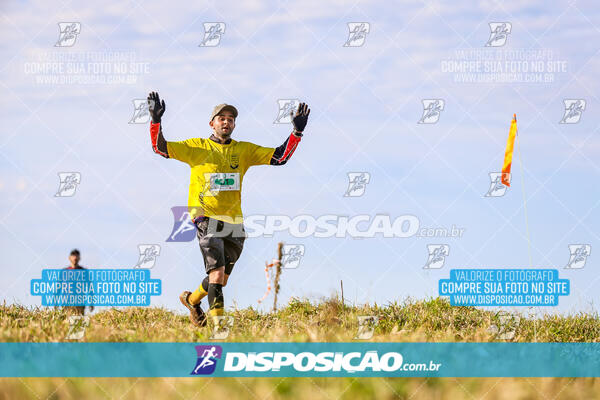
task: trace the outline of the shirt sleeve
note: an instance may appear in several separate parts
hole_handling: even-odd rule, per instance
[[[193,153],[196,148],[193,144],[193,139],[189,139],[183,141],[173,142],[167,141],[167,148],[169,157],[186,163],[191,165]]]
[[[162,123],[156,123],[150,122],[150,130],[152,146],[154,152],[166,158],[169,158],[167,147],[167,143],[163,136],[162,129]]]
[[[285,165],[291,157],[298,145],[301,140],[302,134],[300,133],[296,136],[296,132],[292,132],[282,145],[276,148],[270,162],[271,165],[277,165],[275,166]]]
[[[248,166],[259,165],[266,165],[270,164],[271,159],[275,151],[275,148],[263,147],[249,142],[248,155]]]

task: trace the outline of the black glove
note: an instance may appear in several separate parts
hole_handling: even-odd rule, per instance
[[[166,108],[164,100],[161,101],[157,92],[150,92],[147,99],[148,99],[149,109],[150,113],[152,117],[152,123],[160,123],[162,116],[164,113]]]
[[[310,109],[308,107],[305,103],[300,103],[297,110],[295,116],[292,111],[290,114],[295,131],[302,133],[307,123],[308,117],[310,113]]]

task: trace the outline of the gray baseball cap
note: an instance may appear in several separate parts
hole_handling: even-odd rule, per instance
[[[223,111],[229,111],[233,113],[235,119],[238,115],[238,112],[236,108],[232,105],[226,104],[220,104],[216,106],[215,106],[211,115],[210,121],[211,120],[212,121],[216,115],[220,114]]]

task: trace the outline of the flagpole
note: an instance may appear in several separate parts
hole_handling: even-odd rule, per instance
[[[522,188],[524,207],[525,218],[526,224],[526,229],[528,244],[529,260],[530,268],[533,268],[531,242],[529,227],[527,207],[527,200],[525,192],[524,177],[523,166],[520,148],[520,142],[518,132],[518,126],[517,131],[516,137],[517,143],[517,149],[519,156],[520,168],[521,172]],[[537,335],[535,314],[533,318],[534,336],[534,342],[537,342]],[[534,313],[537,314],[537,307],[533,307],[534,309]]]
[[[531,268],[533,268],[531,244],[531,241],[529,227],[527,207],[527,200],[525,192],[524,177],[523,166],[520,148],[520,143],[518,131],[518,126],[517,129],[516,137],[517,143],[517,148],[519,156],[521,174],[524,208],[526,227],[527,238],[528,242],[529,264]]]

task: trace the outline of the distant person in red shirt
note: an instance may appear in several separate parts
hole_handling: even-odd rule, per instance
[[[85,268],[79,265],[80,259],[80,251],[77,249],[73,249],[70,254],[69,258],[70,264],[71,265],[65,269],[85,269]]]
[[[69,259],[70,265],[64,269],[86,269],[79,264],[81,258],[79,249],[74,249],[70,252]],[[65,307],[65,311],[79,315],[85,315],[85,306],[70,306]],[[94,310],[94,306],[89,306],[90,312]]]

